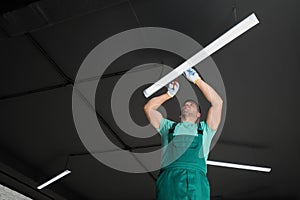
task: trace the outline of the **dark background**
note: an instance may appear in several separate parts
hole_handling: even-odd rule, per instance
[[[299,145],[299,84],[300,0],[191,0],[187,1],[171,0],[66,0],[16,1],[2,0],[0,7],[0,66],[0,109],[1,113],[0,144],[0,183],[16,190],[34,199],[43,200],[53,199],[62,200],[137,199],[155,199],[155,182],[158,172],[139,174],[133,174],[116,171],[102,164],[90,155],[79,139],[72,117],[72,85],[80,65],[89,52],[102,41],[115,34],[132,28],[153,26],[172,29],[186,34],[205,46],[254,11],[261,23],[232,42],[212,56],[222,76],[226,90],[227,100],[227,114],[221,137],[208,158],[212,160],[271,167],[272,171],[267,173],[208,166],[208,177],[211,183],[211,199],[300,199],[298,179],[300,178]],[[160,146],[160,135],[144,140],[137,140],[122,133],[115,127],[107,105],[113,82],[134,65],[151,62],[163,62],[174,68],[183,60],[167,52],[147,50],[134,52],[122,57],[112,65],[100,81],[101,85],[97,91],[97,109],[100,123],[107,127],[107,133],[112,141],[121,146],[127,145],[141,151],[150,151]],[[71,174],[39,191],[37,186],[67,168],[72,170]],[[136,111],[136,118],[142,119],[142,125],[147,123],[143,112]],[[135,102],[141,107],[146,100]],[[99,146],[98,152],[107,151]],[[130,110],[134,113],[134,107],[130,105]]]

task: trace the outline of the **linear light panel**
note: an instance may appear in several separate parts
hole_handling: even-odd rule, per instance
[[[271,168],[261,167],[255,166],[245,165],[230,163],[215,161],[209,161],[208,159],[207,164],[210,165],[223,167],[234,168],[240,169],[251,170],[265,172],[270,172],[271,170]]]
[[[45,187],[59,179],[72,172],[69,170],[65,170],[65,171],[51,179],[43,184],[37,187],[38,190],[39,188],[39,190]]]
[[[258,19],[257,18],[254,13],[253,13],[245,19],[232,28],[217,39],[200,51],[180,65],[175,69],[145,90],[143,92],[146,98],[147,98],[166,85],[178,77],[185,71],[189,68],[194,66],[230,42],[239,36],[259,23]]]

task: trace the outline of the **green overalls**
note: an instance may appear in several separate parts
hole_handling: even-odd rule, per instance
[[[198,124],[187,122],[176,123],[170,120],[163,118],[158,131],[162,137],[162,154],[161,169],[156,182],[156,200],[210,200],[210,189],[209,182],[206,175],[207,171],[206,162],[208,156],[210,144],[213,136],[216,131],[212,131],[208,126],[205,121],[202,121]]]

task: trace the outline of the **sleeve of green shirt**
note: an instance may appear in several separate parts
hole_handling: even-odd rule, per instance
[[[208,159],[208,155],[210,150],[210,145],[213,138],[213,137],[217,131],[218,130],[212,130],[208,125],[206,122],[207,121],[201,121],[200,124],[201,124],[201,128],[203,131],[203,150],[204,156],[206,160]]]
[[[208,125],[206,122],[207,121],[201,121],[201,125],[203,130],[203,134],[207,134],[205,135],[208,136],[213,137],[217,130],[212,130]]]
[[[167,145],[168,143],[168,139],[169,129],[172,128],[172,127],[175,122],[164,118],[162,118],[160,125],[158,129],[156,129],[159,133],[161,135],[161,139],[162,145],[163,147]]]
[[[163,136],[164,136],[168,134],[169,133],[169,129],[172,128],[172,127],[175,122],[167,119],[166,118],[162,118],[160,125],[158,129],[156,129],[162,137]]]

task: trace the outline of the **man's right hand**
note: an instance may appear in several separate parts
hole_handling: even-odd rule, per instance
[[[168,86],[168,91],[160,96],[154,97],[147,102],[144,107],[144,109],[146,116],[153,127],[157,129],[158,128],[159,128],[162,118],[163,118],[161,113],[157,111],[158,107],[166,101],[170,99],[174,96],[175,96],[179,89],[179,83],[176,81],[172,81]]]
[[[178,91],[179,89],[179,83],[176,81],[172,81],[170,84],[169,82],[167,94],[171,97],[174,97]]]

